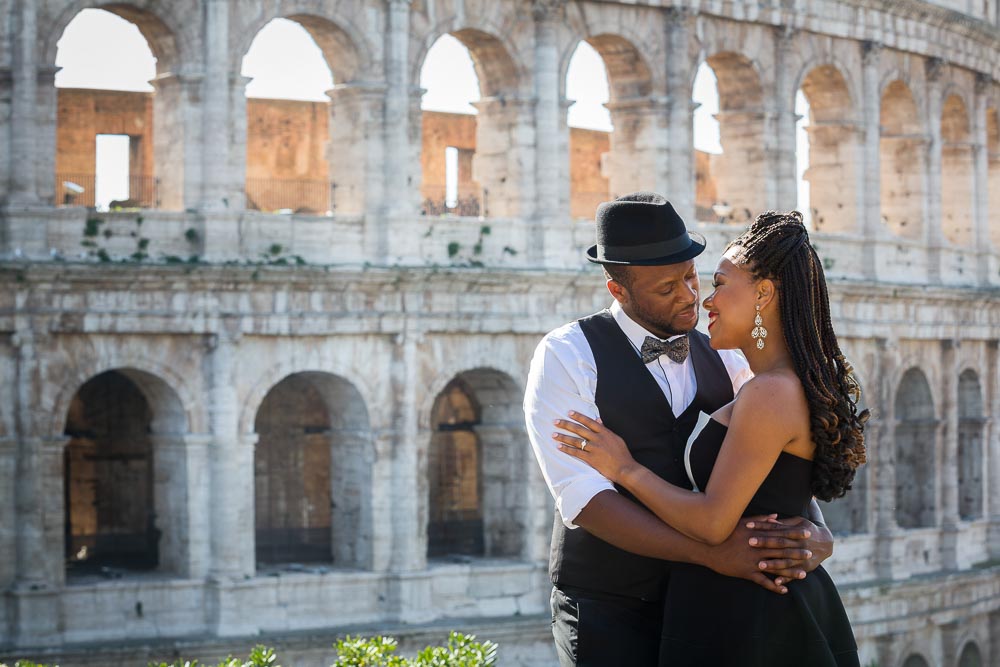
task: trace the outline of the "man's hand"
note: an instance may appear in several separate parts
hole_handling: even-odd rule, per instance
[[[804,564],[810,555],[804,548],[797,547],[768,549],[751,544],[752,539],[761,542],[763,537],[777,538],[779,529],[763,533],[757,529],[748,528],[749,524],[757,525],[776,520],[773,516],[759,516],[741,519],[731,535],[720,545],[708,548],[702,564],[720,574],[749,580],[772,592],[783,594],[788,592],[784,584],[793,577],[787,575],[781,582],[766,574],[774,571],[769,564],[777,558],[793,563]],[[784,532],[789,535],[801,535],[805,530],[792,528]]]
[[[782,586],[789,581],[803,578],[831,556],[833,551],[833,537],[828,528],[801,517],[793,517],[779,521],[773,515],[768,517],[753,517],[748,520],[742,520],[740,524],[746,524],[751,532],[749,540],[750,546],[758,550],[759,566],[761,570],[778,576],[775,580],[776,585]]]

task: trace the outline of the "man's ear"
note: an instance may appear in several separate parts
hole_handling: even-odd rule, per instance
[[[628,291],[619,283],[612,279],[608,279],[606,284],[609,291],[614,298],[622,305],[628,303],[629,298]]]

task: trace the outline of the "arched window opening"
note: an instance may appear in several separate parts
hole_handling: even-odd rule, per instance
[[[988,221],[993,249],[1000,250],[1000,115],[997,108],[988,108],[986,116],[988,168],[987,176],[988,180]]]
[[[966,644],[961,653],[958,662],[958,667],[982,667],[982,657],[977,645],[974,641]]]
[[[461,41],[450,35],[442,35],[428,52],[421,70],[420,87],[427,91],[422,98],[422,143],[421,163],[423,176],[421,188],[422,208],[425,215],[442,215],[477,216],[482,213],[482,187],[473,175],[478,136],[477,107],[473,105],[481,101],[479,82],[471,54]]]
[[[938,422],[936,418],[930,388],[923,373],[918,368],[911,368],[904,375],[900,383],[895,402],[896,427],[895,434],[896,520],[901,528],[933,527],[937,522],[936,499],[936,479],[935,452]]]
[[[607,106],[609,99],[608,73],[600,54],[587,41],[581,41],[571,57],[566,80],[566,96],[573,102],[568,111],[567,122],[569,128],[570,212],[574,219],[593,219],[599,204],[610,199],[609,180],[605,173],[605,161],[611,149],[613,126]]]
[[[861,138],[854,115],[852,99],[845,78],[834,65],[822,65],[811,70],[802,81],[801,91],[808,105],[806,133],[808,140],[808,164],[802,176],[809,184],[808,204],[812,227],[818,231],[851,231],[856,229],[858,221],[856,171],[861,149]]]
[[[65,546],[68,575],[73,577],[93,575],[116,578],[127,572],[157,569],[159,562],[159,531],[154,510],[153,456],[151,433],[153,413],[146,399],[136,384],[119,371],[108,371],[94,377],[80,388],[71,402],[64,432],[70,439],[64,450]]]
[[[335,30],[325,22],[304,17],[299,21],[282,18],[272,20],[258,32],[243,59],[241,74],[251,78],[246,87],[246,207],[251,209],[269,212],[329,215],[333,210],[332,189],[327,153],[330,142],[330,99],[327,93],[335,87],[333,74],[313,33],[327,39]]]
[[[428,458],[429,507],[428,530],[428,558],[436,558],[459,555],[472,556],[484,556],[484,528],[483,524],[481,466],[482,446],[474,428],[480,423],[480,409],[471,396],[467,387],[459,380],[453,380],[445,389],[436,402],[433,413],[433,431]]]
[[[924,231],[925,188],[926,170],[926,138],[912,94],[906,84],[897,80],[887,86],[881,99],[879,152],[880,164],[880,206],[882,223],[897,236],[916,240],[922,238]]]
[[[907,657],[903,664],[903,667],[929,667],[929,663],[921,656],[917,654],[914,654]]]
[[[692,98],[698,105],[694,117],[694,129],[696,181],[696,210],[700,220],[746,224],[765,209],[765,166],[763,96],[756,68],[750,60],[736,53],[725,52],[713,55],[700,65],[695,80]]]
[[[958,411],[959,415],[958,436],[958,471],[959,515],[964,520],[974,520],[982,517],[984,500],[982,471],[984,467],[983,452],[983,440],[985,421],[981,388],[977,374],[971,370],[966,370],[959,376],[958,395]]]
[[[155,99],[154,88],[149,83],[157,76],[157,59],[138,25],[103,9],[83,9],[66,27],[58,44],[55,65],[60,68],[55,77],[57,101],[55,171],[56,185],[56,206],[92,206],[102,211],[135,208],[159,208],[162,202],[154,155],[163,144],[154,131],[154,115],[166,111]]]
[[[953,244],[969,247],[973,241],[974,181],[974,161],[968,112],[961,98],[952,94],[946,99],[942,110],[941,123],[942,152],[941,159],[941,223],[944,237]]]

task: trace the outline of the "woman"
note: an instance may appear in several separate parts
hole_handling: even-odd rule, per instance
[[[800,213],[779,214],[771,212],[760,215],[747,231],[729,245],[716,270],[712,294],[705,300],[713,349],[741,348],[755,374],[734,401],[703,421],[704,427],[688,444],[685,463],[694,491],[675,487],[633,461],[623,441],[597,421],[575,413],[555,425],[574,435],[554,434],[561,450],[586,462],[634,495],[668,525],[696,540],[716,545],[727,538],[742,516],[753,514],[803,515],[812,496],[828,501],[848,491],[858,466],[866,460],[862,432],[868,411],[858,414],[859,387],[833,333],[823,266],[809,240]],[[858,666],[855,640],[836,588],[822,567],[803,580],[787,582],[788,595],[775,595],[747,581],[720,575],[697,565],[675,564],[667,591],[660,665]]]

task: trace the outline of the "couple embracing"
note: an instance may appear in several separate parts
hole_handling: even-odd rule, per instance
[[[588,259],[603,266],[613,301],[610,308],[552,331],[540,343],[531,364],[524,405],[531,445],[558,508],[551,548],[553,634],[562,667],[782,666],[839,667],[859,664],[853,632],[833,582],[819,564],[832,553],[832,538],[814,498],[828,500],[845,494],[865,456],[862,431],[868,413],[858,411],[859,388],[833,334],[824,271],[799,214],[764,213],[726,249],[715,269],[711,293],[701,302],[695,257],[705,250],[705,238],[687,229],[668,201],[654,193],[636,193],[602,204],[597,211],[597,244],[588,250]],[[695,330],[702,305],[708,313],[709,337]]]

